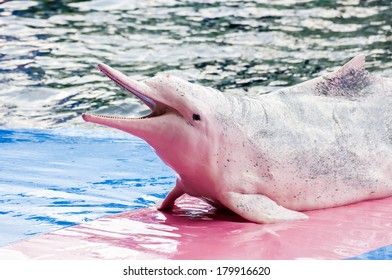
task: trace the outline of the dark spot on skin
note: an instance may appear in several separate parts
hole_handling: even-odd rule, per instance
[[[194,121],[200,121],[201,120],[200,115],[196,114],[192,114],[194,115],[192,117]]]
[[[366,70],[362,69],[351,69],[343,75],[339,75],[331,77],[324,77],[322,81],[317,84],[316,90],[320,95],[329,96],[345,96],[349,98],[359,97],[361,95],[361,91],[370,84],[371,78],[369,74]]]

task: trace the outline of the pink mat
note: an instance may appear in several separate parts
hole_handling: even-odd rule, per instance
[[[388,245],[392,244],[392,197],[379,200],[368,201],[341,207],[305,212],[310,216],[310,220],[285,223],[260,225],[248,222],[229,212],[219,212],[197,199],[186,196],[178,203],[178,207],[172,212],[160,212],[152,208],[147,208],[105,217],[94,221],[62,229],[54,232],[23,240],[0,248],[0,259],[173,259],[329,259],[339,259],[352,257]]]

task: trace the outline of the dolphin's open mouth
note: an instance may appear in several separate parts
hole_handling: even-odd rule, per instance
[[[140,117],[135,117],[113,116],[98,114],[91,114],[91,115],[102,118],[121,119],[143,119],[155,117],[165,114],[168,111],[175,110],[169,106],[158,101],[144,94],[137,90],[131,85],[133,81],[130,80],[127,76],[120,72],[114,69],[107,65],[99,63],[98,67],[106,76],[112,80],[117,84],[140,99],[146,105],[150,108],[151,112],[147,115]]]

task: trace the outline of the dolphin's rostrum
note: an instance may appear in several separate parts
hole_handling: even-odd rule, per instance
[[[150,114],[140,118],[129,118],[87,114],[82,115],[85,121],[116,128],[142,138],[154,148],[158,156],[177,173],[177,184],[163,201],[157,204],[159,209],[170,209],[177,198],[186,193],[203,199],[218,207],[228,208],[248,220],[258,223],[266,223],[298,220],[308,218],[301,211],[333,207],[366,200],[392,196],[392,79],[375,76],[364,69],[365,57],[361,54],[336,71],[292,87],[256,97],[249,97],[228,95],[213,89],[190,83],[173,76],[164,74],[139,82],[132,80],[123,74],[104,64],[99,65],[100,70],[119,85],[143,101],[151,110]]]

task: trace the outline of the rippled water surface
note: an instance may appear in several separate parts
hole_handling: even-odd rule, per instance
[[[135,137],[107,137],[106,134],[62,135],[44,130],[8,130],[0,128],[0,246],[15,240],[87,221],[111,214],[153,205],[158,198],[163,198],[169,190],[173,187],[175,179],[170,169],[158,160],[151,148]]]
[[[392,77],[392,1],[309,1],[305,0],[249,1],[220,0],[212,1],[195,1],[153,0],[149,1],[107,0],[89,1],[0,1],[0,126],[49,128],[83,123],[79,115],[86,110],[98,110],[112,113],[140,115],[146,110],[139,102],[125,93],[101,75],[95,66],[99,61],[113,66],[137,79],[149,77],[159,72],[171,72],[184,78],[228,92],[261,94],[282,86],[292,85],[331,70],[360,53],[368,54],[367,68]]]
[[[147,110],[140,102],[116,86],[98,71],[96,64],[103,61],[137,79],[149,78],[159,72],[168,72],[198,83],[229,93],[246,94],[261,94],[286,86],[292,85],[335,69],[357,54],[368,54],[367,67],[378,74],[392,77],[392,1],[309,1],[305,0],[249,1],[220,0],[212,1],[189,1],[159,0],[139,1],[115,0],[75,1],[0,1],[0,245],[28,236],[75,224],[102,216],[152,204],[157,197],[163,197],[174,184],[174,174],[161,163],[146,144],[133,138],[121,138],[94,130],[95,126],[83,123],[80,116],[85,110],[126,115],[142,115]],[[30,128],[57,129],[63,131],[61,135],[54,133]]]

